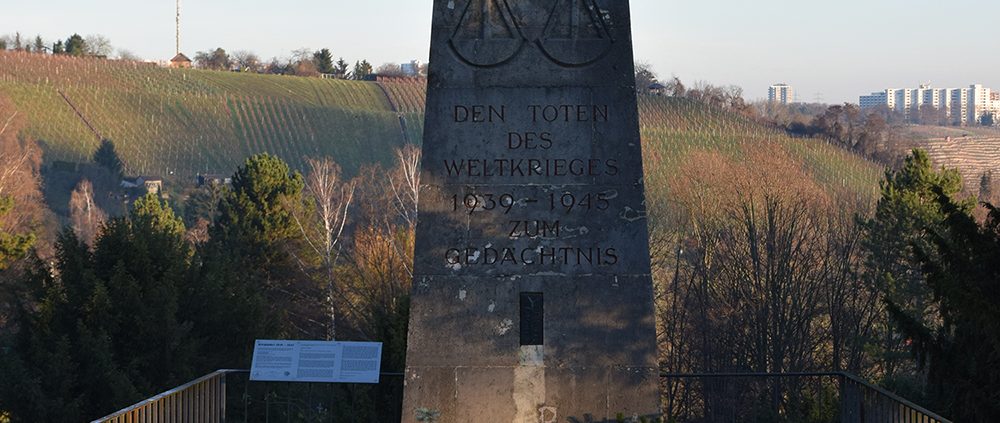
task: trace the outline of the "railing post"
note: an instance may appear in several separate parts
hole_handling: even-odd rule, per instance
[[[221,418],[220,419],[221,423],[226,423],[226,419],[227,415],[226,410],[228,398],[227,383],[227,374],[222,372],[220,379],[220,390],[219,394],[220,398],[220,414]]]
[[[857,384],[845,375],[839,375],[838,378],[840,382],[840,407],[841,423],[863,423],[862,410],[862,402],[861,393]]]

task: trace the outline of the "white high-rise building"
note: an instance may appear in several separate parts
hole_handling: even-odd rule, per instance
[[[881,107],[903,114],[908,120],[915,118],[921,109],[925,107],[933,107],[943,111],[950,121],[956,124],[977,124],[982,116],[989,113],[1000,115],[1000,92],[996,92],[979,84],[972,85],[967,88],[956,88],[940,89],[934,88],[927,84],[918,88],[890,89],[859,97],[859,105],[863,110]]]
[[[787,84],[781,83],[783,84],[776,84],[769,87],[769,92],[768,97],[770,103],[775,103],[787,105],[795,102],[794,92],[794,88]]]

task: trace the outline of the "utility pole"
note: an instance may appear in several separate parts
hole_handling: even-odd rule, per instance
[[[176,0],[176,50],[175,54],[180,54],[181,50],[180,49],[180,10],[181,0]]]

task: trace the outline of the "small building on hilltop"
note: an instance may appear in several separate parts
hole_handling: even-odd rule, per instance
[[[212,186],[231,185],[232,181],[232,178],[228,176],[219,174],[199,174],[197,177],[197,182],[199,187]]]
[[[426,84],[427,78],[423,76],[410,77],[397,75],[382,75],[373,73],[364,78],[365,81],[383,83],[411,83]]]
[[[152,176],[139,176],[134,178],[126,178],[122,180],[121,187],[127,189],[136,189],[140,188],[144,189],[146,193],[151,193],[155,195],[159,195],[163,188],[163,178]]]
[[[667,94],[667,87],[658,82],[651,84],[648,88],[648,94],[654,96],[663,96]]]
[[[156,195],[160,195],[163,188],[163,178],[158,177],[154,176],[140,176],[137,180],[145,189],[147,193],[151,193]]]
[[[178,53],[175,57],[170,60],[169,65],[170,68],[183,69],[188,69],[192,67],[192,61],[187,56],[182,53]]]

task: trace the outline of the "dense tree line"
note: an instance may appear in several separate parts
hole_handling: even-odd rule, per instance
[[[0,50],[10,50],[30,53],[81,56],[110,57],[114,52],[113,46],[108,38],[99,34],[93,34],[85,37],[75,33],[64,40],[60,39],[52,43],[45,42],[40,34],[31,39],[24,38],[19,32],[12,35],[0,36]],[[130,58],[132,54],[125,51],[119,51],[119,58]]]
[[[329,47],[314,51],[307,49],[294,50],[288,57],[273,57],[269,60],[264,60],[254,52],[247,50],[237,50],[230,53],[224,48],[219,47],[197,52],[193,58],[194,64],[197,68],[209,70],[316,77],[324,75],[339,79],[364,80],[374,73],[387,76],[404,76],[400,65],[395,63],[386,63],[376,68],[366,60],[358,60],[352,65],[342,57],[335,59]],[[108,38],[99,34],[84,36],[73,34],[65,39],[61,39],[51,43],[47,42],[39,35],[32,39],[24,38],[19,32],[12,35],[0,36],[0,51],[5,50],[33,53],[111,58],[137,61],[142,59],[130,51],[122,49],[116,51]],[[427,68],[425,63],[417,69],[419,75],[426,75]]]
[[[686,86],[678,77],[673,76],[667,81],[661,82],[657,74],[648,64],[638,62],[635,66],[636,78],[636,88],[639,95],[664,95],[677,98],[686,98],[706,104],[710,106],[734,112],[754,119],[760,116],[758,110],[745,100],[743,96],[743,90],[740,86],[730,85],[726,86],[716,85],[703,81],[696,81],[692,86]]]
[[[332,159],[313,160],[305,177],[266,153],[250,158],[235,172],[231,187],[207,187],[204,195],[191,196],[188,216],[204,229],[200,243],[167,203],[152,194],[137,200],[125,216],[104,218],[90,242],[78,236],[79,228],[67,229],[59,235],[51,263],[39,259],[29,251],[32,235],[3,232],[3,263],[19,262],[19,270],[3,273],[4,311],[0,335],[0,408],[16,421],[77,421],[95,418],[218,368],[247,368],[255,338],[380,340],[385,343],[384,371],[403,371],[416,206],[418,149],[399,150],[397,167],[386,170],[372,165],[354,179],[345,179]],[[399,409],[378,404],[401,402],[401,387],[386,385],[375,387],[340,387],[343,396],[353,398],[357,408],[336,410],[354,421],[382,421],[398,419]]]
[[[862,111],[856,104],[846,103],[842,105],[796,104],[788,105],[765,103],[758,107],[763,117],[769,122],[777,125],[793,135],[824,138],[867,158],[879,161],[888,165],[897,166],[902,158],[897,156],[902,140],[898,127],[902,123],[880,110]]]
[[[671,187],[677,207],[651,207],[654,266],[660,297],[662,366],[669,372],[801,372],[841,370],[860,375],[959,421],[991,422],[998,418],[996,391],[1000,375],[992,364],[1000,353],[995,298],[1000,289],[997,222],[1000,213],[988,205],[992,217],[981,225],[974,216],[975,199],[961,199],[961,179],[954,170],[934,171],[926,154],[916,150],[897,171],[887,172],[879,201],[874,205],[818,187],[800,169],[774,151],[748,151],[753,168],[716,153],[695,153]],[[671,417],[689,417],[727,410],[720,405],[739,401],[760,412],[766,421],[802,421],[834,410],[821,408],[824,391],[799,381],[746,390],[734,398],[731,391],[708,391],[702,402],[693,401],[691,386],[679,379],[668,382],[665,409]]]
[[[296,50],[287,58],[274,57],[268,61],[263,61],[253,52],[242,50],[229,54],[222,47],[199,52],[194,57],[195,66],[201,69],[211,70],[316,77],[323,75],[339,79],[364,80],[374,73],[391,76],[402,76],[402,71],[398,64],[387,63],[376,69],[366,60],[357,61],[353,66],[342,57],[335,60],[331,50],[327,48],[314,51],[303,49]],[[421,72],[426,72],[426,68],[421,68]]]

